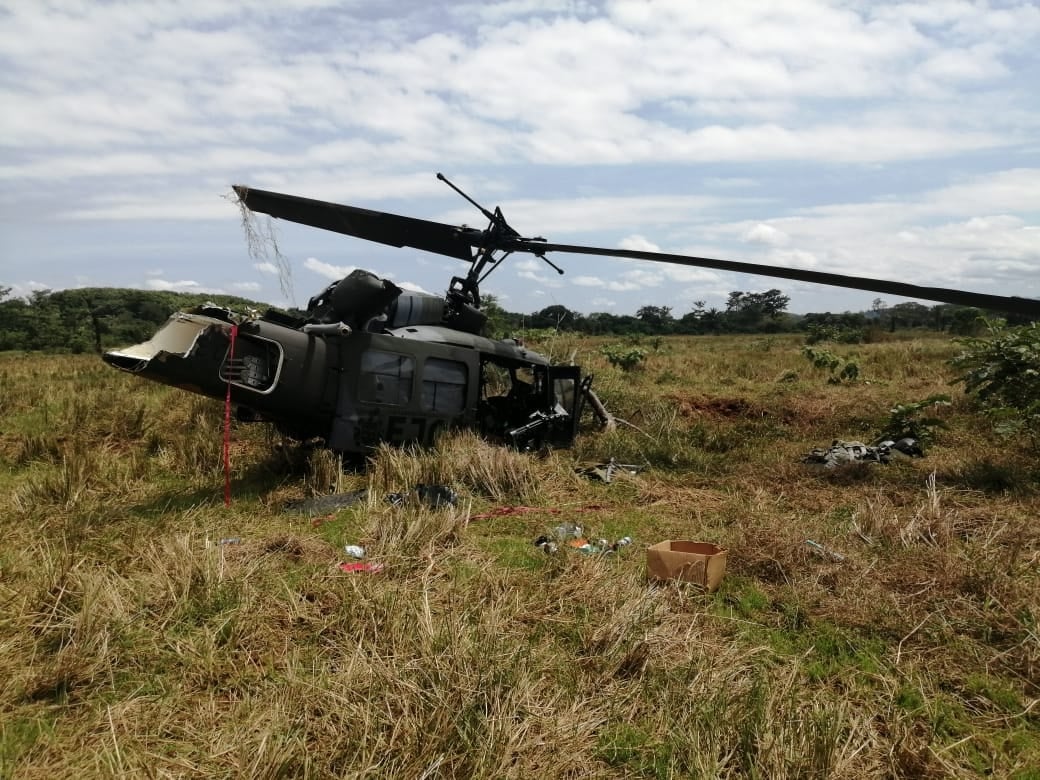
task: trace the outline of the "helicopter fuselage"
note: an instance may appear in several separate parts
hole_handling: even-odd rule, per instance
[[[512,339],[498,341],[440,325],[410,325],[387,329],[376,323],[377,332],[333,325],[287,325],[280,314],[242,319],[228,310],[206,306],[174,314],[149,341],[107,353],[103,357],[108,364],[143,377],[214,398],[230,397],[240,421],[269,421],[285,434],[299,440],[320,439],[334,451],[360,455],[382,443],[431,445],[446,430],[468,427],[526,448],[546,441],[566,446],[573,438],[580,409],[580,370],[573,366],[551,366],[545,358]]]

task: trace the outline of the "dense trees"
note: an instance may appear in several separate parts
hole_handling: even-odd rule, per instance
[[[729,294],[726,312],[729,329],[740,332],[770,331],[781,330],[780,316],[786,309],[790,299],[778,289],[771,289],[762,293],[734,291]]]
[[[668,331],[673,324],[674,320],[671,314],[671,307],[663,306],[651,306],[647,305],[640,308],[636,314],[636,318],[657,332]]]
[[[32,293],[28,299],[9,298],[10,288],[0,288],[0,350],[64,350],[74,352],[86,352],[127,345],[145,340],[175,311],[192,307],[208,301],[242,311],[246,308],[268,309],[267,305],[234,296],[109,288],[84,288],[53,292],[45,290]]]
[[[564,331],[574,330],[578,328],[583,318],[581,314],[572,311],[561,305],[552,305],[530,315],[529,327],[538,328],[547,328]]]

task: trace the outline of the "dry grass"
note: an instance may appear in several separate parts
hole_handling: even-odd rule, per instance
[[[0,355],[0,776],[313,777],[1035,777],[1040,760],[1040,537],[1035,454],[994,440],[960,398],[948,411],[948,426],[927,458],[879,467],[810,471],[799,457],[834,438],[870,440],[895,404],[947,391],[949,342],[935,337],[856,346],[864,384],[830,385],[806,363],[793,337],[666,339],[639,374],[623,375],[607,365],[596,340],[561,336],[550,346],[596,371],[598,393],[628,424],[611,433],[586,432],[574,450],[522,456],[465,434],[444,440],[437,451],[379,449],[366,472],[343,473],[337,458],[321,451],[296,459],[274,454],[263,428],[235,429],[232,507],[222,506],[219,405],[114,373],[88,358]],[[668,537],[713,541],[730,548],[728,574],[718,592],[646,584],[642,547]],[[563,521],[580,523],[591,538],[636,538],[619,556],[546,555],[531,542]],[[326,493],[366,490],[360,502],[320,518],[284,510],[288,501]],[[648,467],[605,484],[575,474],[575,465],[612,457]],[[385,500],[425,484],[448,484],[460,495],[456,507]],[[342,545],[363,544],[380,573],[344,573]],[[501,506],[526,506],[529,512],[489,513]]]

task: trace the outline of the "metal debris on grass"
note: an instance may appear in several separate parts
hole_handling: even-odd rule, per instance
[[[605,539],[592,540],[579,536],[564,536],[557,533],[554,538],[548,535],[539,536],[534,542],[535,546],[550,554],[555,553],[559,550],[561,545],[581,553],[607,555],[620,552],[622,548],[631,544],[633,539],[628,535],[612,543]],[[580,535],[581,528],[575,527]]]
[[[303,500],[292,501],[287,504],[284,511],[305,513],[313,515],[326,515],[331,512],[354,505],[365,498],[367,490],[360,490],[346,493],[336,493]]]
[[[885,440],[874,446],[857,441],[846,441],[835,439],[829,448],[815,448],[801,462],[816,465],[821,465],[826,468],[835,468],[844,464],[858,462],[862,463],[887,464],[895,457],[905,456],[912,457],[923,457],[923,452],[917,440],[912,438],[904,438],[897,441]]]
[[[457,491],[447,485],[429,485],[423,484],[416,487],[414,493],[417,500],[431,508],[441,508],[449,506],[457,506],[459,497]],[[395,492],[387,494],[386,501],[394,506],[401,506],[411,501],[411,494],[407,492]]]
[[[606,483],[611,483],[615,474],[621,471],[634,475],[645,467],[637,464],[628,464],[618,463],[612,456],[607,462],[576,467],[576,472],[592,479],[597,479]]]
[[[815,541],[807,538],[805,542],[812,550],[817,555],[836,562],[843,562],[847,556],[830,549]]]

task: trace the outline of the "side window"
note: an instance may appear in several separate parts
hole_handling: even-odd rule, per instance
[[[467,367],[465,363],[437,358],[427,358],[424,364],[422,380],[422,410],[442,414],[456,414],[463,411],[466,401]]]
[[[568,377],[566,378],[555,378],[554,385],[555,402],[562,407],[568,413],[573,413],[575,400],[575,382],[573,378]]]
[[[379,351],[367,351],[362,354],[359,396],[361,401],[398,405],[408,404],[411,400],[412,383],[414,371],[414,360],[410,357]]]
[[[229,381],[237,386],[263,394],[270,392],[274,387],[282,357],[281,347],[270,341],[248,337],[240,337],[236,343],[234,360],[230,361],[230,349],[226,355],[219,372],[220,378],[225,382]]]

